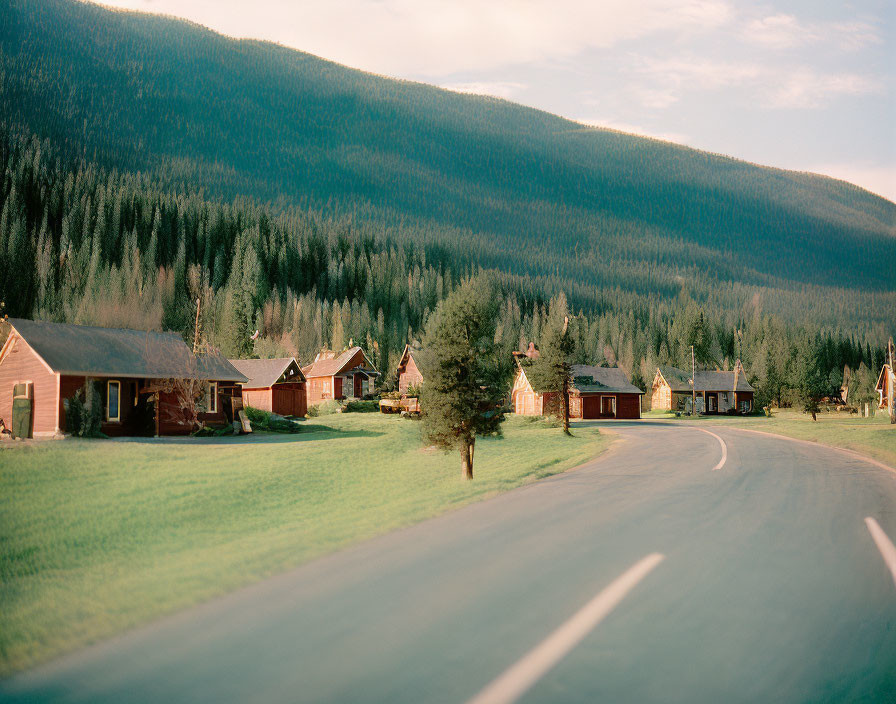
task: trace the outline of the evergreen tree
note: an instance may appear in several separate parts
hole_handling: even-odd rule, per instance
[[[566,298],[562,293],[551,301],[547,318],[543,323],[539,351],[539,355],[527,365],[526,373],[534,387],[540,391],[558,392],[560,397],[556,409],[561,419],[564,434],[571,435],[569,428],[569,390],[572,367],[571,361],[574,350],[574,341],[569,329],[569,319]]]
[[[423,431],[427,441],[445,450],[459,450],[465,479],[472,479],[476,436],[500,435],[500,425],[504,418],[502,407],[507,392],[508,366],[500,358],[494,342],[498,309],[495,285],[489,277],[482,275],[466,281],[437,306],[427,323],[420,368],[426,381],[422,389]]]

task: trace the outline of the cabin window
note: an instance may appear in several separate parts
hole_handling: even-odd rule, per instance
[[[106,420],[110,422],[120,422],[120,382],[111,380],[107,382]]]
[[[218,413],[217,404],[217,382],[209,382],[208,387],[208,396],[209,396],[207,405],[209,413]]]

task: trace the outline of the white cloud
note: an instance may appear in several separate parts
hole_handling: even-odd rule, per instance
[[[845,72],[830,74],[823,74],[804,67],[791,72],[768,73],[768,88],[766,102],[770,107],[786,109],[806,109],[820,107],[834,98],[845,96],[857,96],[880,92],[883,88],[883,83],[874,77]]]
[[[743,38],[749,42],[776,49],[792,48],[815,43],[826,42],[843,49],[854,50],[881,41],[880,36],[875,27],[863,21],[837,22],[802,22],[795,15],[781,13],[751,20],[746,23],[742,33]]]
[[[440,86],[445,89],[460,93],[491,96],[505,99],[509,99],[522,90],[526,88],[526,85],[518,82],[472,82],[444,84]]]
[[[646,79],[645,83],[630,85],[627,92],[644,107],[661,109],[678,102],[684,93],[738,88],[740,98],[771,109],[808,109],[820,107],[834,99],[845,96],[858,96],[881,92],[884,84],[878,77],[851,72],[824,73],[806,66],[790,68],[771,63],[714,61],[692,57],[661,60],[646,58],[634,63],[634,72]]]
[[[391,75],[437,76],[573,57],[590,48],[607,48],[625,41],[661,33],[665,35],[715,28],[730,21],[734,14],[726,0],[555,0],[549,3],[539,0],[354,0],[297,3],[293,0],[255,0],[251,3],[217,0],[105,0],[105,4],[185,17],[232,36],[268,39],[366,70]]]

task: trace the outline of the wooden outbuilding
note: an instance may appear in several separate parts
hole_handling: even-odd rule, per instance
[[[304,417],[307,412],[306,379],[296,359],[291,357],[268,359],[230,359],[231,364],[249,380],[242,384],[242,399],[244,406],[250,407],[285,416]]]
[[[879,398],[878,408],[886,410],[892,414],[892,410],[896,401],[896,375],[893,368],[888,364],[884,364],[876,384],[876,388]]]
[[[569,395],[570,417],[580,419],[640,419],[640,398],[644,392],[631,384],[622,369],[573,364]],[[522,361],[524,357],[533,358],[531,346],[530,353],[517,356],[518,368],[511,395],[511,403],[515,413],[523,415],[544,415],[555,414],[559,408],[561,393],[554,391],[541,391],[534,388],[526,374],[526,364]]]
[[[354,346],[338,354],[328,350],[322,350],[311,364],[301,369],[306,378],[307,402],[309,406],[328,400],[340,400],[348,398],[362,398],[373,393],[375,381],[379,374],[361,347]]]
[[[403,397],[416,395],[408,393],[409,388],[413,391],[419,388],[423,382],[423,377],[418,365],[415,355],[419,354],[420,348],[407,344],[399,361],[397,370],[398,376],[398,389]]]
[[[197,422],[228,422],[222,401],[228,394],[228,388],[247,380],[226,358],[214,352],[195,356],[178,334],[85,326],[9,318],[11,331],[0,353],[0,418],[7,427],[22,426],[22,413],[29,412],[26,437],[59,437],[66,431],[66,405],[89,383],[96,389],[103,411],[102,432],[108,435],[187,434],[194,430]],[[198,388],[199,402],[189,404],[190,412],[185,414],[184,394],[189,391],[192,399]],[[15,414],[19,415],[18,423],[12,422]]]
[[[695,391],[696,395],[696,412],[703,414],[722,414],[730,411],[745,414],[753,411],[754,390],[747,380],[742,364],[739,359],[732,371],[717,371],[697,370],[692,388],[690,374],[674,367],[658,367],[652,386],[651,401],[651,409],[683,411],[689,410]]]

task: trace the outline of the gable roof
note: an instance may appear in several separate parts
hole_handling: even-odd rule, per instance
[[[415,365],[419,366],[415,357],[421,352],[422,348],[417,345],[406,344],[398,363],[398,369],[400,369],[407,364],[408,359],[414,359]]]
[[[370,367],[362,367],[362,371],[364,371],[371,375],[377,375],[378,373],[361,347],[356,346],[346,350],[337,356],[325,358],[319,358],[309,365],[302,369],[306,377],[313,377],[332,376],[338,374],[351,360],[359,351],[362,353],[365,363]]]
[[[210,380],[243,382],[246,378],[217,351],[195,357],[178,333],[156,332],[85,326],[10,318],[9,323],[13,329],[55,373],[71,375],[92,375],[154,379],[175,378],[196,378]]]
[[[249,380],[242,384],[248,388],[268,388],[278,383],[291,366],[295,365],[296,371],[288,381],[305,381],[305,377],[294,357],[286,357],[284,358],[262,359],[232,359],[228,361]]]
[[[890,372],[890,368],[889,364],[884,364],[881,369],[876,385],[875,390],[880,391],[885,391],[885,380],[887,376]]]
[[[587,365],[572,365],[573,387],[580,393],[610,392],[621,393],[644,394],[642,390],[631,384],[623,371],[618,368],[602,367]]]
[[[742,364],[738,360],[733,371],[722,371],[696,370],[694,377],[694,390],[700,392],[706,391],[710,392],[717,391],[754,391],[753,387],[748,383]],[[676,367],[659,367],[658,371],[673,391],[680,392],[691,392],[690,375]]]

